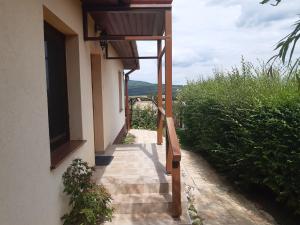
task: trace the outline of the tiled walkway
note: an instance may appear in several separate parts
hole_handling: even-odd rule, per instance
[[[266,213],[256,208],[254,204],[253,204],[237,193],[221,178],[215,172],[208,164],[208,163],[197,154],[182,150],[182,165],[184,172],[188,177],[185,181],[187,187],[191,187],[191,193],[194,198],[194,203],[199,215],[203,220],[203,225],[275,225],[273,218]],[[156,139],[156,132],[152,131],[138,130],[132,130],[129,132],[136,136],[136,143],[155,143]]]
[[[113,200],[112,203],[115,210],[113,221],[104,224],[111,225],[191,225],[190,221],[187,215],[187,199],[182,199],[183,204],[185,203],[185,211],[180,219],[173,219],[171,216],[172,199],[171,192],[171,176],[166,175],[165,170],[165,150],[164,145],[156,145],[155,141],[156,137],[155,132],[141,131],[132,131],[137,138],[138,143],[123,145],[111,145],[104,155],[114,157],[108,166],[97,166],[94,177],[96,183],[104,185],[112,195]]]
[[[249,201],[239,194],[218,175],[208,164],[202,157],[195,153],[182,150],[183,158],[183,164],[186,172],[190,178],[187,185],[192,187],[191,192],[195,202],[195,206],[200,216],[203,220],[203,225],[275,225],[273,218],[265,212],[256,208],[254,204]]]

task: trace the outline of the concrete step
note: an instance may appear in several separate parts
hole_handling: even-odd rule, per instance
[[[113,206],[116,210],[117,213],[122,214],[129,214],[146,213],[150,213],[169,212],[171,209],[171,196],[168,194],[127,194],[123,195],[114,195],[113,200]]]
[[[187,217],[182,216],[179,220],[177,220],[171,217],[170,214],[166,213],[151,213],[145,214],[139,213],[141,214],[115,214],[115,215],[112,222],[106,222],[105,225],[190,225],[191,223],[189,218]]]
[[[141,194],[125,194],[113,195],[113,199],[112,204],[118,214],[126,214],[149,213],[160,213],[162,212],[167,213],[171,212],[172,208],[172,199],[171,194],[167,193],[160,194],[154,193],[145,193]],[[187,205],[187,200],[184,194],[182,196],[182,208],[185,209]]]
[[[169,193],[171,190],[171,185],[167,182],[163,183],[159,183],[135,184],[127,184],[129,183],[121,184],[104,184],[104,186],[113,196],[117,194],[134,194],[153,193]]]
[[[165,167],[165,148],[152,144],[136,144],[132,145],[113,145],[103,154],[115,157],[108,166],[97,166],[93,178],[96,183],[104,185],[111,194],[113,199],[112,204],[115,210],[113,221],[105,224],[114,225],[165,225],[191,225],[187,211],[187,199],[184,193],[182,193],[182,208],[183,214],[180,220],[175,220],[170,216],[172,207],[172,200],[171,189],[172,177],[166,174]],[[182,182],[182,191],[184,191],[184,182]]]
[[[160,178],[147,177],[143,176],[139,177],[121,177],[109,176],[107,177],[103,177],[101,180],[101,184],[103,184],[112,195],[119,194],[131,194],[154,193],[169,193],[171,190],[171,177],[166,176],[160,179]]]
[[[101,179],[101,184],[105,186],[107,189],[112,195],[119,194],[131,194],[154,193],[170,193],[171,191],[171,186],[172,188],[171,181],[172,177],[170,176],[165,176],[167,175],[160,177],[142,176],[138,177],[134,176],[130,177],[130,176],[123,177],[117,176],[106,176]],[[182,185],[181,189],[184,190],[184,184],[182,181]]]

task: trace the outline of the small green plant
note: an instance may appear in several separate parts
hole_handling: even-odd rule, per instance
[[[195,207],[195,199],[192,193],[192,189],[194,189],[194,187],[187,185],[186,187],[186,191],[188,202],[188,213],[192,221],[192,225],[203,225],[203,219],[199,216],[196,208]]]
[[[135,138],[137,138],[133,135],[129,133],[128,133],[124,139],[122,140],[122,144],[134,144],[135,142]]]
[[[69,203],[72,208],[70,212],[66,214],[62,217],[63,223],[65,225],[95,225],[107,221],[111,221],[114,209],[110,205],[112,199],[110,195],[104,187],[100,185],[97,185],[90,180],[94,171],[94,167],[89,167],[87,163],[80,159],[75,159],[63,175],[64,192],[71,198]]]

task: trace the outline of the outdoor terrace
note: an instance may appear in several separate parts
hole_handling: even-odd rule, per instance
[[[172,177],[166,173],[165,165],[166,163],[166,148],[165,144],[159,145],[156,144],[156,131],[131,130],[130,132],[136,136],[135,144],[113,145],[102,156],[113,156],[112,161],[106,166],[97,166],[94,178],[98,184],[103,184],[113,196],[113,205],[116,209],[116,215],[111,224],[186,224],[190,224],[187,215],[187,201],[185,195],[181,195],[182,200],[183,214],[179,219],[173,219],[171,215],[173,211],[172,202]]]

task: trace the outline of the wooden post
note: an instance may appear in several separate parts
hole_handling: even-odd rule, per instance
[[[127,74],[125,74],[125,97],[126,95],[125,100],[125,109],[126,125],[127,131],[131,130],[130,129],[130,117],[129,113],[130,115],[129,108],[129,98],[128,89],[129,75]]]
[[[165,11],[165,34],[168,38],[165,41],[165,83],[166,115],[168,121],[168,117],[169,118],[173,118],[172,101],[172,11],[169,9]],[[172,181],[172,209],[173,207],[172,213],[173,217],[179,218],[182,214],[181,199],[181,182],[180,165],[180,161],[174,160],[173,150],[170,142],[175,140],[168,140],[167,149],[166,162],[166,169],[168,173],[171,167]],[[171,132],[168,128],[169,136],[169,138],[176,136],[175,128]],[[174,123],[172,119],[171,122]]]
[[[172,11],[170,10],[166,10],[165,13],[165,34],[168,38],[165,41],[165,87],[166,115],[167,117],[171,117],[173,116],[172,111]]]
[[[180,162],[176,162],[178,161],[172,163],[172,207],[173,209],[172,216],[176,218],[180,217],[182,213],[181,200],[181,183],[180,166]]]
[[[104,132],[103,121],[103,103],[102,86],[101,65],[101,56],[99,55],[92,54],[91,57],[91,65],[92,85],[93,107],[93,111],[94,133],[94,143],[95,151],[98,152],[103,152],[104,150]]]
[[[170,175],[172,174],[172,148],[171,148],[168,138],[168,134],[166,137],[166,173]]]
[[[160,39],[157,43],[157,52],[158,58],[157,63],[157,85],[157,104],[158,108],[162,108],[163,107],[162,98],[162,58],[159,57],[161,55],[162,51],[162,43]],[[161,110],[158,110],[157,119],[158,123],[157,124],[157,144],[160,145],[162,144],[163,140],[163,116],[160,111]]]
[[[165,40],[165,99],[166,117],[172,117],[172,35],[172,15],[171,10],[166,10],[165,13],[165,35],[170,37],[169,38]],[[172,155],[170,158],[170,156],[172,149],[170,149],[169,144],[166,145],[166,169],[167,173],[171,173],[170,168],[172,168]],[[167,137],[168,139],[168,134]],[[168,143],[169,139],[167,142]]]

